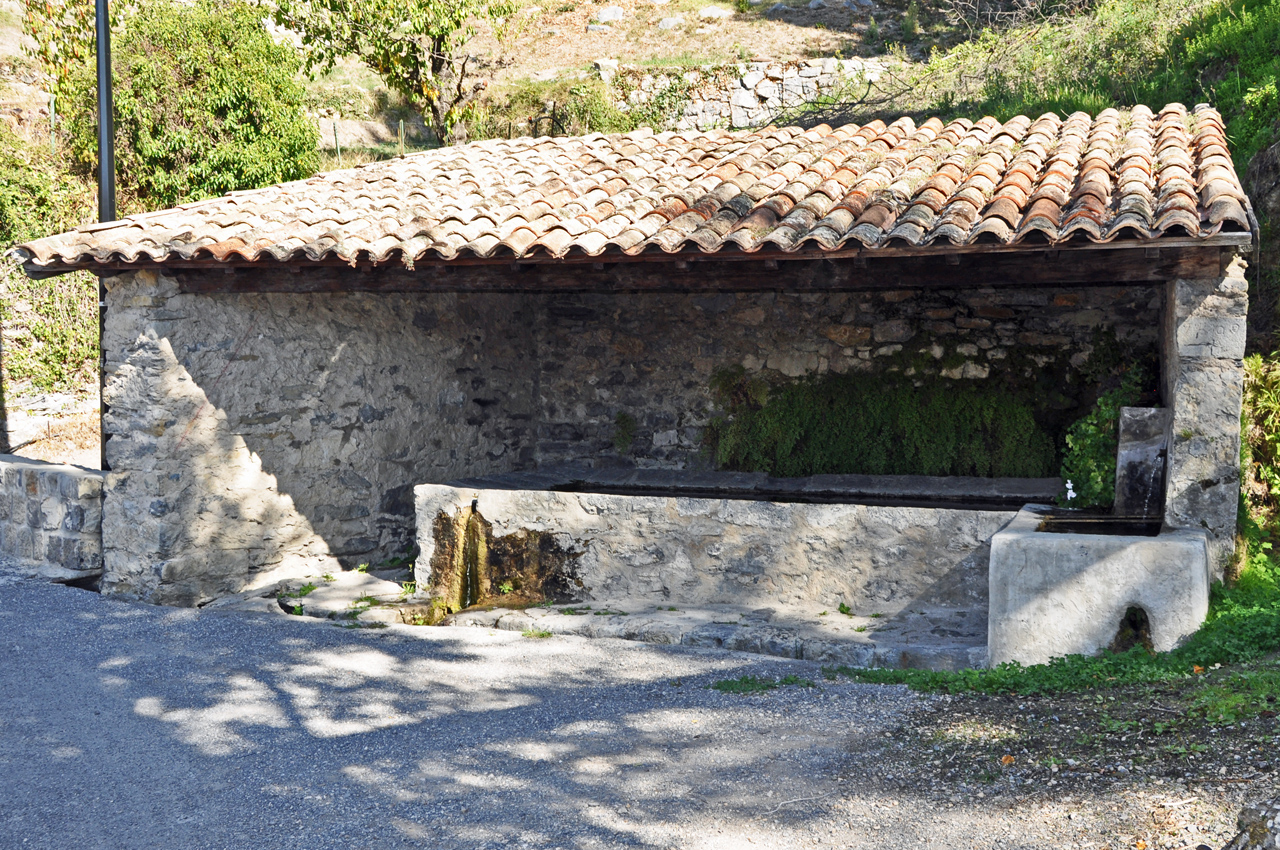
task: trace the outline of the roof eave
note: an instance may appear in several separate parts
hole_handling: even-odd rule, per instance
[[[631,254],[611,250],[598,255],[577,254],[561,257],[538,253],[519,257],[494,257],[418,258],[412,268],[549,265],[594,265],[624,263],[765,262],[828,260],[925,258],[958,255],[1032,253],[1048,251],[1081,251],[1144,248],[1154,249],[1225,248],[1247,251],[1257,246],[1258,222],[1249,206],[1251,230],[1223,232],[1207,237],[1167,236],[1151,239],[1126,239],[1107,242],[1077,241],[1059,243],[1022,241],[1014,244],[982,243],[965,245],[937,244],[925,246],[897,245],[871,248],[850,246],[831,250],[803,248],[791,251],[764,248],[749,252],[731,247],[713,252],[690,250],[675,252],[656,251]],[[30,253],[18,248],[9,254],[18,258],[26,275],[33,279],[44,279],[82,270],[105,276],[131,271],[176,269],[231,270],[238,268],[326,268],[331,267],[368,268],[409,267],[398,259],[384,263],[350,262],[339,259],[311,260],[296,257],[288,260],[222,261],[214,259],[135,262],[38,263]]]

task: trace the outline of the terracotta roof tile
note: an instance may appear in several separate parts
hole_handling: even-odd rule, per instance
[[[647,252],[789,251],[1001,243],[1058,244],[1077,237],[1096,242],[1251,231],[1248,204],[1230,159],[1222,118],[1210,107],[1170,104],[1156,113],[1146,107],[1058,117],[942,121],[901,119],[858,126],[723,131],[496,140],[431,151],[93,226],[21,245],[16,251],[33,273],[106,264],[285,261],[404,262],[608,255],[618,259]]]

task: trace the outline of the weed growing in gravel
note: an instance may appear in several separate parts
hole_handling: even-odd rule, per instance
[[[852,617],[853,615],[852,609],[845,603],[841,602],[838,606],[838,612],[844,615]]]
[[[589,613],[591,605],[584,605],[586,606],[574,607],[566,607],[559,609],[561,614],[570,616],[585,615]]]
[[[545,629],[533,628],[527,628],[522,633],[522,637],[534,639],[544,639],[552,637],[553,633]]]
[[[764,693],[775,689],[779,686],[777,682],[759,678],[753,675],[745,675],[736,679],[719,680],[708,687],[726,694],[755,694]]]
[[[791,686],[807,688],[815,687],[815,683],[809,680],[798,677],[792,674],[774,680],[765,679],[752,675],[745,675],[736,679],[728,679],[718,681],[707,687],[728,694],[739,694],[744,695],[765,693],[780,687]]]

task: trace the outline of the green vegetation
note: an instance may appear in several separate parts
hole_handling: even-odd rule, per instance
[[[1243,507],[1261,524],[1272,527],[1277,518],[1277,507],[1280,496],[1280,358],[1251,355],[1244,360],[1245,378],[1242,423],[1242,455]]]
[[[911,0],[904,15],[900,25],[900,31],[903,39],[908,42],[916,40],[920,34],[920,8],[917,0]]]
[[[522,81],[505,89],[501,94],[491,97],[473,112],[472,133],[477,139],[525,135],[566,135],[592,133],[626,133],[641,127],[663,127],[672,121],[683,109],[689,98],[689,86],[680,75],[661,75],[669,84],[653,93],[647,101],[620,110],[617,105],[637,89],[638,80],[628,73],[616,77],[611,86],[598,79],[583,81]]]
[[[41,281],[29,280],[12,261],[5,260],[0,268],[0,321],[7,330],[2,363],[6,395],[27,387],[43,391],[69,390],[91,382],[96,373],[98,351],[97,280],[83,273]],[[96,210],[92,186],[78,177],[68,175],[64,156],[51,154],[47,145],[29,144],[14,134],[6,124],[0,123],[0,248],[61,231],[92,221]]]
[[[722,693],[743,695],[760,694],[783,687],[792,686],[806,688],[815,687],[815,683],[809,680],[798,677],[792,673],[777,679],[766,679],[753,675],[745,675],[736,679],[728,679],[716,681],[708,687]]]
[[[476,62],[464,49],[483,23],[491,29],[500,42],[505,41],[518,5],[508,0],[350,0],[278,0],[274,4],[275,22],[302,36],[306,68],[331,68],[339,57],[355,57],[380,76],[388,88],[419,106],[440,139],[455,142],[466,141],[466,126],[477,97],[485,88],[485,82],[473,79]]]
[[[637,431],[638,424],[635,418],[626,412],[619,412],[615,419],[615,429],[613,443],[615,450],[620,454],[628,453],[633,446]]]
[[[1120,386],[1102,394],[1092,410],[1068,429],[1065,439],[1067,448],[1064,454],[1061,475],[1068,488],[1059,498],[1059,505],[1072,508],[1109,507],[1114,503],[1120,407],[1137,405],[1145,378],[1142,370],[1135,368],[1125,375]]]
[[[286,598],[300,598],[308,595],[317,589],[317,585],[311,582],[308,582],[295,590],[283,593],[282,596]]]
[[[317,166],[315,127],[303,113],[304,93],[298,77],[301,62],[292,48],[277,43],[263,26],[260,9],[241,3],[226,4],[203,0],[194,6],[164,0],[146,5],[131,16],[113,44],[117,168],[123,207],[165,208],[187,201],[310,176]],[[72,74],[65,123],[73,155],[86,171],[96,167],[97,157],[95,83],[93,68],[85,64]]]
[[[722,371],[713,378],[713,391],[724,415],[713,421],[708,431],[717,464],[725,468],[787,476],[831,474],[965,475],[987,477],[1044,477],[1054,472],[1054,441],[1034,420],[1034,400],[1017,397],[1006,389],[936,380],[917,388],[911,381],[880,375],[825,375],[772,386],[747,378],[741,368]]]
[[[552,637],[553,633],[547,630],[538,628],[527,628],[521,633],[523,637],[534,639],[544,639]]]

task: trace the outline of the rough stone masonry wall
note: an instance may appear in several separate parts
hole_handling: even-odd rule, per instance
[[[737,364],[754,374],[775,378],[856,370],[945,376],[960,381],[995,379],[1004,373],[1050,377],[1083,363],[1100,327],[1109,327],[1136,352],[1154,348],[1163,290],[1149,287],[923,290],[793,295],[781,294],[182,294],[172,279],[136,272],[108,282],[106,418],[105,591],[158,602],[194,604],[293,574],[371,563],[402,553],[413,540],[413,485],[568,462],[679,468],[700,462],[702,430],[712,415],[709,383],[716,370]],[[613,448],[619,413],[638,420],[637,440],[625,453]]]
[[[830,504],[775,503],[739,500],[470,489],[426,484],[416,488],[420,555],[415,569],[420,588],[432,587],[436,548],[448,542],[435,539],[440,515],[457,522],[474,509],[491,524],[494,538],[537,532],[553,534],[559,550],[570,553],[565,583],[578,601],[650,604],[845,604],[857,611],[895,613],[908,606],[987,606],[987,541],[1016,515],[1014,511],[982,511]]]
[[[894,373],[968,381],[997,380],[1006,375],[1034,386],[1042,403],[1074,419],[1069,378],[1085,364],[1103,332],[1112,331],[1128,357],[1156,359],[1164,294],[1161,286],[1100,286],[1065,288],[910,289],[836,293],[637,294],[549,296],[539,302],[536,336],[540,368],[537,458],[540,465],[569,462],[582,465],[625,464],[654,467],[681,467],[699,463],[703,430],[714,413],[709,386],[717,370],[741,364],[748,374],[775,380],[832,372]],[[630,416],[638,423],[633,447],[620,453],[613,447],[618,414]]]
[[[95,471],[0,454],[0,553],[26,561],[43,562],[74,571],[95,571],[102,567],[102,473]]]
[[[1172,409],[1166,477],[1165,525],[1175,528],[1202,528],[1209,532],[1210,561],[1219,579],[1233,556],[1240,480],[1240,431],[1248,290],[1244,259],[1234,256],[1218,278],[1170,281],[1164,318],[1164,401]]]
[[[171,604],[194,604],[302,571],[339,568],[401,554],[412,541],[413,484],[531,465],[534,392],[530,331],[532,320],[520,295],[186,295],[170,279],[138,272],[108,280],[105,447],[109,465],[104,516],[104,592]]]

